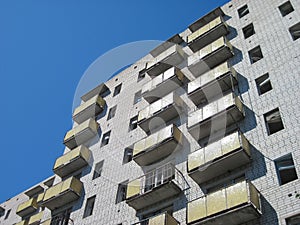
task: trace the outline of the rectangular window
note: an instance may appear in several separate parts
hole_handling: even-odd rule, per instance
[[[123,164],[125,164],[131,161],[132,161],[133,151],[133,149],[131,148],[125,148],[123,160]]]
[[[141,94],[141,90],[137,92],[136,92],[134,96],[134,104],[135,104],[141,101],[142,97]]]
[[[281,13],[283,17],[294,11],[294,9],[290,1],[288,1],[286,2],[280,6],[278,7],[280,11],[280,13]]]
[[[289,31],[294,41],[300,38],[300,22],[296,24],[289,28]]]
[[[261,76],[256,79],[255,80],[257,88],[259,95],[261,95],[273,89],[272,88],[271,82],[269,76],[269,74],[267,73]]]
[[[268,135],[270,135],[279,131],[283,129],[284,129],[283,123],[281,117],[280,112],[278,108],[275,109],[265,114],[264,113],[264,117],[267,129]]]
[[[107,119],[108,120],[112,119],[114,117],[116,113],[117,105],[109,109],[109,111]]]
[[[129,128],[130,131],[136,129],[137,128],[138,116],[136,116],[130,119]]]
[[[116,199],[116,204],[117,204],[125,200],[126,200],[127,185],[129,180],[127,180],[123,182],[119,184],[118,183],[118,187]]]
[[[113,97],[117,95],[121,92],[122,84],[119,84],[119,85],[115,87],[113,95]]]
[[[239,9],[238,8],[238,12],[239,18],[241,18],[248,14],[249,14],[249,10],[247,5],[245,5]]]
[[[141,70],[138,75],[138,81],[137,79],[138,82],[143,79],[144,79],[146,74],[146,70],[144,69],[145,70]]]
[[[252,23],[248,25],[242,29],[244,36],[245,40],[246,39],[251,36],[255,34],[254,26]]]
[[[101,175],[103,168],[104,160],[103,160],[99,162],[98,162],[95,167],[93,175],[93,179],[92,177],[93,180],[101,176]]]
[[[296,215],[286,219],[286,224],[289,225],[300,225],[300,214],[299,214],[297,215]]]
[[[95,202],[96,196],[91,196],[93,197],[88,198],[86,203],[84,213],[83,218],[85,218],[92,215]]]
[[[8,219],[9,215],[10,215],[11,209],[9,209],[6,214],[4,220]]]
[[[263,57],[263,56],[260,46],[258,46],[254,48],[248,52],[251,64],[252,64],[262,59]]]
[[[111,131],[109,131],[104,134],[103,135],[101,143],[101,146],[104,146],[108,144],[109,142]]]
[[[279,184],[282,185],[290,182],[294,180],[298,179],[293,160],[291,153],[280,158],[275,160],[275,164],[278,177],[279,181]]]

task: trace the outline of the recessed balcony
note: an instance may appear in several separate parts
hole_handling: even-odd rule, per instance
[[[161,98],[183,85],[183,83],[186,79],[184,74],[177,68],[175,67],[171,67],[171,68],[162,73],[155,77],[147,83],[142,87],[142,97],[149,103],[151,103]]]
[[[53,169],[54,173],[61,177],[64,177],[86,166],[87,165],[91,155],[90,150],[86,147],[82,145],[70,151],[57,159],[56,161]]]
[[[79,124],[85,121],[90,118],[92,118],[96,116],[101,113],[104,109],[106,103],[104,99],[100,96],[94,96],[94,97],[83,103],[78,107],[74,110],[73,116],[73,120]]]
[[[166,212],[165,213],[158,215],[142,221],[137,223],[131,224],[134,225],[179,225],[180,223],[171,215]]]
[[[143,176],[128,183],[126,195],[126,203],[132,207],[136,210],[140,210],[147,207],[165,200],[175,198],[185,189],[186,185],[183,175],[171,164],[167,164],[152,171],[144,175]]]
[[[224,17],[219,16],[197,30],[195,31],[187,37],[188,45],[192,50],[194,52],[198,51],[200,49],[209,44],[213,41],[223,36],[225,36],[229,33],[228,27],[223,18]]]
[[[142,110],[138,112],[138,125],[146,132],[148,132],[166,123],[179,116],[183,108],[183,100],[179,96],[174,93],[171,93],[166,96],[154,102]],[[159,118],[159,120],[155,120],[154,122],[150,122],[155,118]]]
[[[133,155],[133,159],[138,165],[143,166],[149,165],[159,161],[167,157],[173,153],[176,149],[180,149],[182,145],[182,134],[180,130],[176,126],[172,124],[145,138],[141,140],[134,144]]]
[[[261,209],[260,194],[251,182],[243,181],[209,194],[201,198],[195,200],[188,203],[187,210],[187,225],[200,225],[223,224],[234,225],[243,224],[254,219],[258,218],[261,214]]]
[[[197,77],[198,76],[224,62],[231,58],[233,55],[233,48],[229,41],[224,37],[221,37],[215,41],[208,45],[207,45],[192,55],[188,57],[188,68],[193,75]]]
[[[243,104],[239,98],[232,93],[229,93],[221,98],[195,111],[189,115],[188,120],[188,130],[194,139],[198,141],[209,136],[221,130],[224,130],[231,125],[238,122],[244,118],[244,108]]]
[[[193,101],[195,105],[199,105],[207,102],[207,99],[212,98],[227,91],[237,85],[237,76],[236,71],[226,62],[205,73],[188,84],[188,94],[189,98]]]
[[[34,212],[38,209],[38,207],[37,203],[36,198],[32,198],[24,202],[19,205],[16,211],[16,214],[20,216],[21,217],[23,217],[30,214]]]
[[[71,130],[67,132],[64,138],[64,143],[68,148],[73,149],[78,146],[86,142],[92,138],[97,135],[97,132],[99,125],[94,119],[90,119],[88,120],[87,120],[81,124],[75,127]]]
[[[75,201],[79,199],[80,198],[83,186],[82,182],[75,178],[76,177],[71,177],[66,180],[59,183],[46,190],[43,200],[42,205],[46,207],[51,210],[53,210]]]
[[[153,60],[148,62],[146,66],[147,73],[151,76],[156,76],[162,73],[168,69],[172,67],[176,66],[183,62],[185,58],[185,54],[181,46],[168,42],[166,42],[159,46],[155,49],[150,52],[151,54],[154,58]]]
[[[192,153],[188,156],[188,174],[193,180],[199,184],[201,184],[225,173],[249,163],[251,159],[250,142],[239,132],[235,132],[220,140],[209,145],[199,150]]]
[[[29,218],[28,225],[39,225],[41,220],[42,220],[44,211],[42,211],[34,215]]]

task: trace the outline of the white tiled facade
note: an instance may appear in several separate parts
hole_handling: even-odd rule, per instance
[[[181,224],[187,224],[187,203],[210,193],[210,189],[244,175],[260,192],[261,214],[257,219],[238,224],[260,225],[286,225],[286,218],[300,214],[300,199],[295,197],[295,191],[300,192],[300,183],[297,179],[280,186],[274,160],[291,153],[298,178],[300,174],[300,143],[299,139],[300,125],[299,89],[300,67],[300,38],[294,41],[288,29],[300,21],[300,0],[289,0],[295,10],[283,17],[278,7],[287,1],[283,0],[234,0],[219,8],[224,12],[223,18],[228,26],[229,31],[227,38],[233,47],[234,56],[227,61],[234,68],[238,76],[238,84],[234,89],[244,104],[245,118],[233,125],[238,127],[251,144],[251,162],[231,171],[224,168],[225,173],[205,183],[198,185],[189,175],[187,169],[187,162],[189,154],[202,148],[202,142],[197,142],[189,132],[187,125],[191,113],[197,109],[187,94],[188,80],[175,91],[183,99],[184,105],[175,109],[180,113],[178,117],[166,122],[167,125],[174,123],[183,134],[182,147],[175,150],[171,155],[148,166],[141,167],[133,160],[127,163],[123,163],[124,152],[125,148],[132,147],[135,143],[148,136],[139,126],[133,130],[129,131],[129,120],[138,115],[139,111],[150,105],[144,98],[134,105],[134,96],[147,83],[153,78],[146,74],[145,78],[138,81],[138,73],[149,65],[149,61],[155,61],[151,53],[105,83],[110,92],[102,97],[106,102],[106,106],[103,112],[95,118],[99,126],[98,135],[84,144],[92,153],[87,166],[68,175],[68,177],[81,173],[80,180],[84,185],[79,199],[52,211],[48,209],[46,205],[41,223],[67,209],[72,207],[69,224],[81,225],[86,224],[128,225],[136,223],[150,215],[171,206],[172,210],[172,216]],[[126,200],[116,203],[116,198],[119,184],[123,182],[127,183],[168,162],[172,163],[183,175],[186,181],[185,185],[181,193],[175,197],[164,200],[138,211],[128,205]],[[4,209],[0,219],[0,224],[14,224],[19,222],[23,219],[15,213],[18,205],[29,198],[23,193],[0,205]],[[183,40],[179,47],[183,50],[185,59],[175,66],[190,80],[195,79],[194,74],[190,71],[187,58],[196,55],[187,44],[187,36],[193,32],[188,28],[179,34]],[[279,109],[284,129],[268,136],[264,115],[275,108]],[[272,87],[272,90],[260,95],[255,80],[268,72]],[[252,65],[249,58],[248,51],[260,45],[263,57]],[[92,214],[84,218],[84,214],[87,198],[96,196]],[[256,33],[245,40],[242,29],[252,23]],[[103,169],[100,177],[93,179],[95,164],[104,160]],[[111,130],[109,143],[101,147],[102,135]],[[248,14],[239,19],[238,10],[247,4],[249,10]],[[115,116],[107,121],[109,109],[117,105]],[[114,88],[122,83],[121,93],[113,97]],[[231,225],[213,219],[209,216],[210,224],[218,224]],[[61,178],[55,174],[55,184],[60,182]],[[48,187],[43,182],[39,185],[46,190]],[[5,219],[8,209],[11,209],[10,215]],[[229,212],[219,212],[219,216]],[[191,224],[204,224],[200,221]],[[71,151],[66,147],[65,153]],[[216,98],[208,102],[215,102]],[[150,129],[150,133],[156,132]],[[153,120],[158,119],[153,116]]]

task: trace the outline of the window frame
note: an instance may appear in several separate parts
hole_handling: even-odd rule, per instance
[[[284,17],[293,12],[294,11],[295,11],[294,7],[293,6],[289,0],[285,2],[279,6],[278,7],[279,10],[282,16],[283,17]],[[287,6],[289,8],[284,8]]]
[[[244,5],[237,10],[239,18],[241,19],[242,18],[248,14],[250,13],[249,8],[247,4]]]
[[[249,50],[248,53],[250,61],[251,65],[252,64],[256,63],[264,58],[262,50],[260,46],[260,45],[257,46]],[[255,60],[253,58],[255,57],[259,57],[259,59]],[[254,56],[257,54],[261,55],[261,57],[259,56]]]
[[[96,195],[95,195],[93,196],[92,196],[88,198],[87,198],[84,210],[83,218],[86,218],[94,214],[93,213],[93,212],[95,204],[96,199]],[[92,203],[89,202],[92,201]],[[90,207],[90,209],[87,208]],[[89,205],[90,204],[92,205]]]
[[[242,28],[243,36],[244,34],[244,39],[246,39],[254,35],[255,33],[255,31],[253,23],[251,23]],[[248,29],[252,29],[250,30],[252,31],[250,35],[248,34],[247,33]]]
[[[297,40],[300,39],[300,22],[297,23],[293,25],[289,28],[289,32],[294,42],[295,41]],[[295,36],[293,32],[299,32],[299,35],[297,36]],[[292,30],[295,29],[297,30]]]
[[[113,94],[113,98],[114,97],[120,94],[122,89],[122,83],[118,84],[117,86],[115,86]]]
[[[108,112],[107,121],[108,121],[115,117],[117,109],[117,105],[116,105],[112,107],[111,107]]]
[[[282,118],[281,113],[278,107],[276,108],[275,108],[263,114],[266,127],[268,135],[269,136],[278,132],[284,129],[285,128],[284,125]],[[281,128],[275,131],[271,131],[275,128],[271,129],[267,117],[270,116],[272,117],[272,114],[275,114],[277,111],[279,114],[280,122],[276,122],[281,124],[277,124],[277,126],[281,126]]]
[[[100,160],[102,161],[97,162],[94,169],[92,180],[94,180],[100,177],[101,177],[102,171],[103,173],[104,160]]]
[[[298,179],[298,176],[296,168],[292,154],[293,153],[288,153],[274,160],[275,167],[277,176],[278,182],[280,186],[287,184],[293,181]],[[280,171],[289,170],[291,170],[292,168],[295,176],[295,177],[290,179],[290,180],[283,182],[283,179],[281,173],[280,175]],[[280,165],[277,165],[281,162],[282,163],[289,160],[293,163],[291,165],[285,166],[287,168],[280,170],[279,167],[280,169]]]
[[[111,135],[111,131],[112,130],[108,131],[102,135],[101,143],[101,147],[105,146],[109,144],[109,142]],[[106,142],[105,139],[108,139]]]
[[[264,74],[259,77],[255,79],[255,82],[258,93],[259,96],[264,94],[272,90],[273,90],[273,88],[270,78],[269,73],[266,73]],[[264,89],[267,85],[271,86],[265,90]]]

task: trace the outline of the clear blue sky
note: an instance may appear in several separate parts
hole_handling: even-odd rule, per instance
[[[204,0],[154,0],[150,1],[132,0],[113,0],[107,1],[91,0],[87,1],[81,0],[34,0],[1,0],[0,5],[0,69],[1,119],[1,155],[0,159],[1,171],[0,203],[23,191],[53,174],[52,169],[55,159],[63,153],[64,147],[62,143],[65,132],[71,128],[72,122],[71,118],[73,98],[77,84],[87,67],[102,54],[117,46],[130,42],[144,40],[166,40],[174,34],[184,30],[189,24],[216,7],[225,4],[227,0],[208,1]]]

